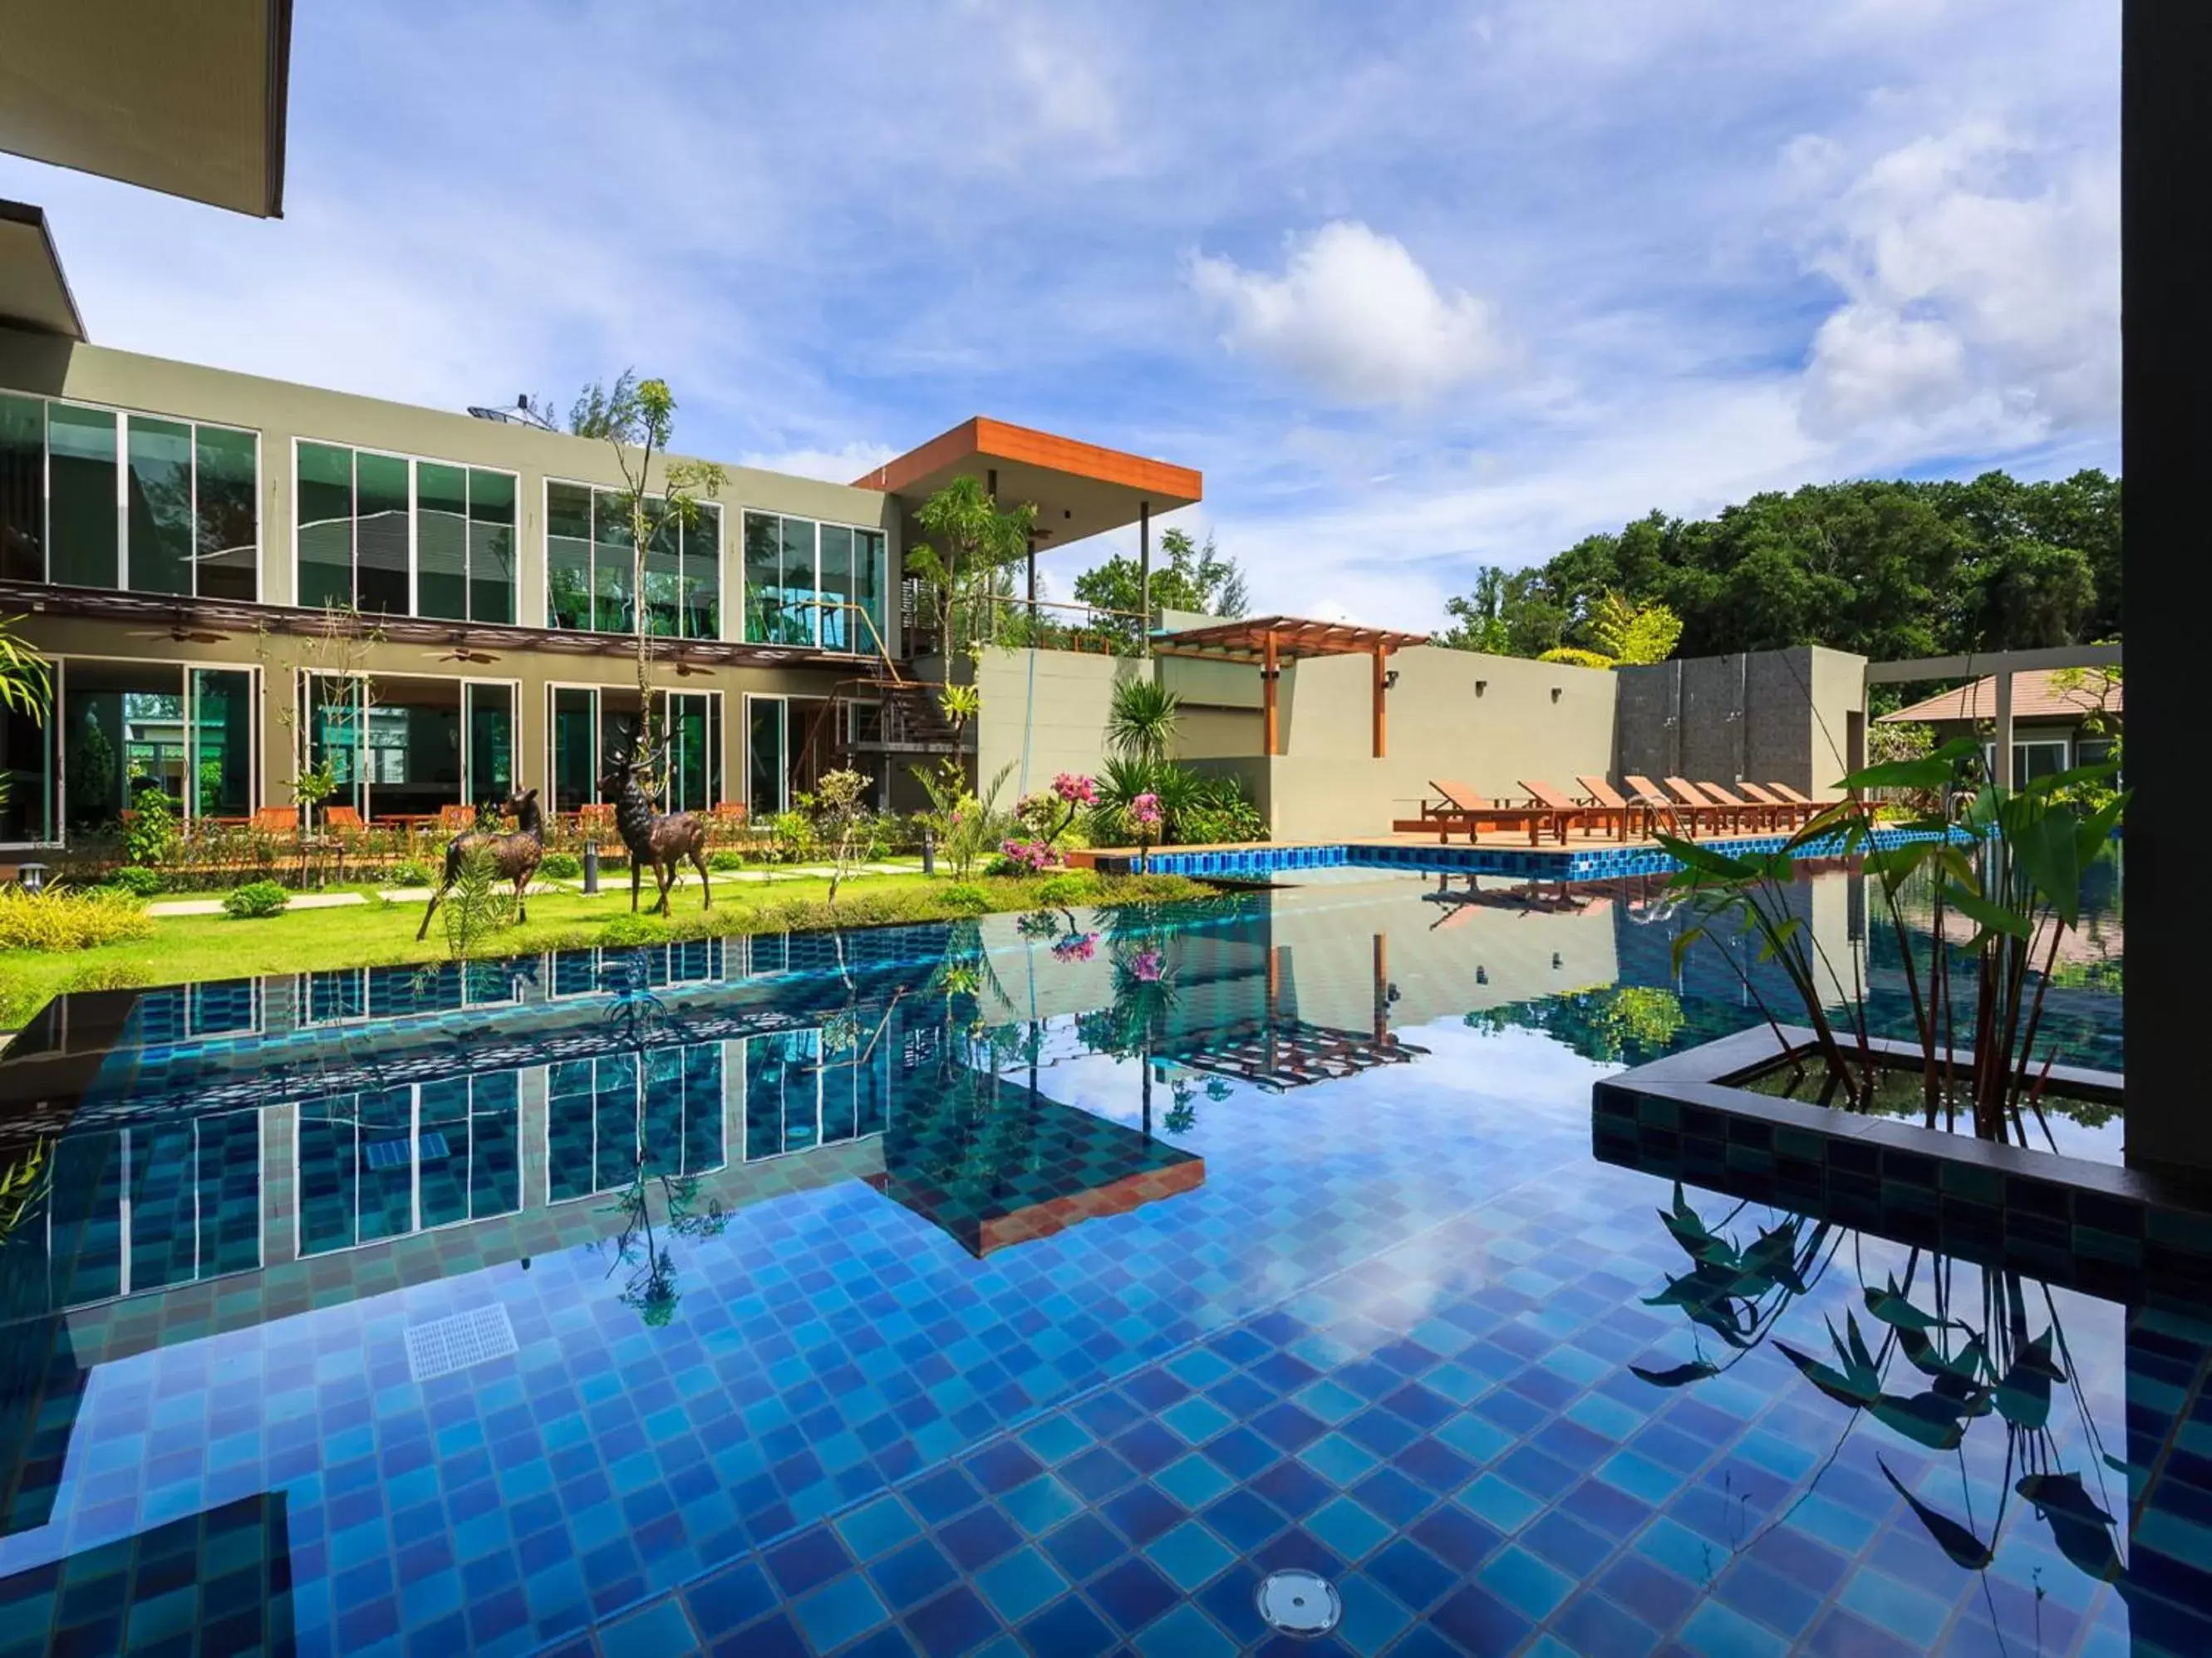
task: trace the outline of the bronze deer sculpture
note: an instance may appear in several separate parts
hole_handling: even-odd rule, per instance
[[[501,810],[517,818],[519,829],[512,834],[492,834],[473,829],[456,836],[447,846],[441,881],[431,897],[418,932],[418,941],[427,935],[428,926],[438,905],[458,880],[465,858],[478,848],[489,849],[498,877],[514,882],[518,921],[526,920],[525,895],[529,881],[539,867],[544,851],[542,813],[537,803],[538,790],[533,787],[511,795]]]
[[[688,859],[699,872],[702,887],[702,908],[712,908],[711,885],[706,859],[708,826],[703,819],[688,811],[664,815],[655,811],[641,779],[649,762],[634,755],[611,757],[600,780],[601,792],[615,798],[617,832],[631,855],[633,913],[638,908],[642,869],[650,863],[659,883],[658,912],[665,916],[670,912],[670,894],[681,862]]]

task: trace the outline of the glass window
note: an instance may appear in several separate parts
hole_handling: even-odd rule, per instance
[[[548,626],[586,630],[591,627],[592,560],[592,494],[584,487],[550,482],[547,487]]]
[[[511,625],[517,616],[514,562],[516,526],[516,482],[510,474],[471,468],[468,477],[470,616],[476,621]]]
[[[818,616],[813,605],[817,588],[816,541],[817,525],[811,520],[786,518],[780,520],[781,559],[779,586],[786,616],[784,625],[789,643],[813,644],[818,635]]]
[[[0,843],[50,842],[55,839],[53,817],[55,773],[53,761],[54,735],[27,715],[12,709],[0,710],[0,781],[6,785],[0,792]]]
[[[509,685],[469,683],[464,685],[469,743],[465,797],[471,803],[503,805],[514,792],[514,779],[513,762],[514,689]]]
[[[880,531],[856,531],[854,598],[872,627],[872,631],[864,629],[854,647],[860,650],[880,653],[887,651],[888,628],[884,606],[888,584],[884,534]]]
[[[297,447],[298,604],[309,607],[350,607],[353,598],[353,453],[349,449],[302,441]]]
[[[46,416],[43,400],[0,393],[0,578],[33,581],[46,580]]]
[[[188,595],[192,590],[191,567],[197,540],[193,511],[191,428],[184,423],[139,416],[128,420],[127,509],[130,588],[138,592]]]
[[[632,567],[633,543],[629,518],[620,501],[608,491],[594,493],[592,518],[593,537],[592,629],[604,632],[630,632],[634,623],[630,603],[635,574]]]
[[[647,632],[662,636],[677,636],[681,625],[682,544],[684,526],[672,515],[663,514],[657,519],[648,542],[643,574]]]
[[[779,697],[748,696],[747,701],[748,733],[747,753],[747,778],[750,815],[756,820],[786,809],[786,701]]]
[[[64,823],[71,829],[115,823],[139,793],[149,786],[162,789],[179,813],[184,810],[187,762],[184,707],[185,671],[173,665],[76,659],[65,664],[60,709],[64,745]]]
[[[597,797],[597,696],[591,689],[556,687],[552,689],[551,748],[554,811],[568,812],[595,801]]]
[[[118,580],[118,525],[117,487],[117,425],[114,412],[50,403],[48,409],[50,568],[47,579],[60,585],[115,588]]]
[[[687,637],[717,640],[720,635],[720,512],[718,506],[703,502],[698,507],[696,521],[684,528],[683,575],[684,630]]]
[[[410,606],[409,463],[403,457],[356,452],[355,603],[362,611],[405,615]]]
[[[819,529],[820,644],[823,649],[849,652],[854,648],[853,640],[857,626],[848,608],[853,601],[854,531],[846,527],[824,524]]]
[[[783,610],[780,583],[781,562],[780,520],[774,515],[747,512],[743,518],[743,587],[745,641],[756,643],[788,642],[782,636]]]
[[[714,693],[672,693],[666,697],[665,719],[672,744],[670,811],[705,811],[720,799],[720,695]]]
[[[425,617],[464,619],[467,616],[469,531],[468,472],[462,467],[422,461],[416,468],[416,613]]]
[[[251,671],[197,669],[191,671],[193,716],[191,754],[189,758],[192,812],[197,816],[245,817],[252,812],[252,802],[254,697]]]
[[[251,601],[258,593],[258,440],[253,432],[202,425],[196,428],[197,463],[197,592],[203,596]]]

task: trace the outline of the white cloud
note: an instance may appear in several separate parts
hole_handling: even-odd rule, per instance
[[[1847,295],[1815,333],[1806,373],[1802,417],[1809,432],[1829,439],[1891,421],[1946,440],[2022,442],[2114,419],[2118,395],[2118,177],[2115,165],[2076,161],[2052,167],[2049,155],[1996,125],[1974,121],[1883,154],[1840,194],[1812,263]]]
[[[1500,368],[1511,356],[1491,303],[1462,289],[1442,290],[1402,243],[1355,221],[1336,221],[1291,246],[1281,276],[1245,270],[1227,257],[1196,254],[1188,264],[1188,280],[1198,295],[1225,315],[1224,345],[1271,360],[1336,400],[1352,404],[1427,404],[1449,388]]]
[[[836,449],[799,446],[776,452],[742,453],[738,464],[748,468],[848,484],[902,452],[884,444],[855,440]]]

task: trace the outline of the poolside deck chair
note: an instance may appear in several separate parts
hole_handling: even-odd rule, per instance
[[[1715,803],[1737,809],[1742,815],[1739,821],[1747,826],[1771,831],[1784,827],[1786,819],[1794,817],[1794,811],[1775,804],[1752,801],[1717,783],[1701,780],[1696,786],[1698,792]]]
[[[1743,795],[1759,805],[1770,807],[1778,814],[1777,821],[1784,826],[1793,829],[1801,827],[1819,812],[1820,807],[1809,803],[1801,804],[1790,801],[1760,785],[1747,780],[1737,785]]]
[[[1571,827],[1583,827],[1593,832],[1609,832],[1613,837],[1625,841],[1628,835],[1629,814],[1626,806],[1610,807],[1598,802],[1577,800],[1543,780],[1522,779],[1519,784],[1538,805],[1560,814],[1564,823]]]
[[[1686,800],[1679,799],[1642,774],[1627,774],[1623,780],[1650,812],[1651,823],[1668,819],[1676,830],[1694,838],[1703,832],[1720,832],[1734,821],[1734,815],[1726,808],[1695,798]]]
[[[1624,797],[1602,775],[1578,774],[1575,780],[1595,804],[1626,814],[1632,833],[1648,834],[1652,811],[1651,804],[1641,799],[1632,801]]]
[[[477,810],[473,805],[448,804],[440,806],[436,827],[440,834],[450,835],[467,832],[475,829],[477,818]]]
[[[366,827],[358,809],[349,805],[326,805],[323,810],[323,825],[325,831],[331,834],[353,835],[363,832]]]
[[[1419,818],[1397,820],[1393,826],[1395,833],[1437,833],[1440,841],[1447,842],[1454,829],[1465,832],[1472,844],[1483,827],[1526,829],[1531,846],[1539,844],[1547,828],[1562,845],[1565,839],[1565,823],[1559,814],[1537,806],[1508,806],[1492,803],[1458,780],[1431,780],[1431,786],[1442,799],[1437,802],[1423,801]]]
[[[270,835],[295,835],[300,828],[300,816],[296,808],[289,807],[265,806],[255,810],[252,815],[251,828],[254,832]]]
[[[1765,786],[1788,804],[1810,809],[1814,815],[1837,803],[1817,801],[1786,784],[1779,782],[1770,782]]]
[[[1742,803],[1732,806],[1705,793],[1700,786],[1684,777],[1670,775],[1662,780],[1671,798],[1682,805],[1696,806],[1711,810],[1727,832],[1739,832],[1752,825],[1754,817]]]

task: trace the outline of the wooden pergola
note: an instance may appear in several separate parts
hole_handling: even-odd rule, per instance
[[[1340,655],[1367,655],[1372,659],[1372,754],[1378,759],[1387,755],[1386,689],[1389,673],[1386,659],[1398,649],[1431,643],[1429,635],[1352,624],[1275,616],[1226,622],[1164,635],[1154,644],[1155,655],[1182,655],[1254,663],[1261,668],[1263,683],[1264,754],[1272,757],[1279,752],[1277,685],[1282,659]]]

